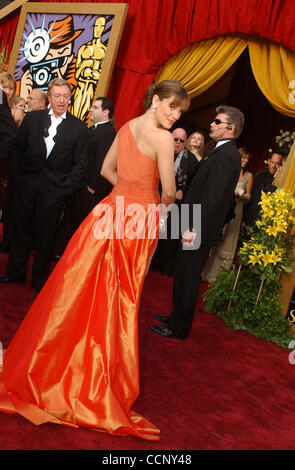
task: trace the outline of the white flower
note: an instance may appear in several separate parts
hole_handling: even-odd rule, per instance
[[[292,132],[292,134],[289,130],[285,131],[284,132],[281,128],[280,133],[280,135],[276,136],[275,137],[275,141],[278,146],[278,147],[282,148],[283,147],[285,151],[289,151],[295,139],[295,131]]]

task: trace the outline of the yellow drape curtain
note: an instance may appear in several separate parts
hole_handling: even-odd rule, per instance
[[[295,117],[295,54],[291,51],[282,46],[276,44],[262,39],[258,40],[251,39],[249,42],[249,52],[252,70],[259,87],[272,106],[280,113],[291,117]]]
[[[213,39],[202,41],[184,49],[167,61],[158,74],[156,81],[159,82],[166,79],[173,79],[181,81],[191,98],[200,94],[212,85],[227,71],[240,55],[247,46],[247,40],[239,36],[235,37],[218,37]]]
[[[295,196],[295,141],[291,148],[286,162],[274,180],[274,185],[277,187],[284,187],[287,191],[292,192],[293,196]]]
[[[175,79],[181,81],[192,98],[202,93],[218,80],[232,65],[248,45],[252,70],[259,87],[272,106],[280,113],[295,118],[295,54],[284,47],[263,39],[255,39],[238,35],[236,36],[223,36],[199,42],[184,49],[168,60],[158,73],[157,82],[167,79]]]
[[[287,190],[293,193],[293,196],[295,196],[295,144],[293,144],[293,146],[289,155],[288,160],[290,157],[291,162],[287,177],[284,186],[286,189]]]

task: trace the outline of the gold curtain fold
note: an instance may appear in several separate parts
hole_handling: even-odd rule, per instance
[[[251,39],[249,42],[249,50],[251,65],[257,84],[267,99],[276,110],[280,113],[295,118],[295,54],[291,51],[277,44],[261,39]]]
[[[173,79],[181,81],[191,98],[195,97],[203,92],[216,82],[233,64],[247,46],[247,40],[239,36],[233,37],[219,37],[212,39],[202,41],[184,49],[167,61],[158,74],[156,81],[159,82],[166,79]]]
[[[222,36],[207,40],[201,41],[186,48],[168,60],[158,73],[157,82],[167,79],[175,79],[181,81],[186,88],[191,98],[195,97],[203,92],[216,82],[232,65],[248,45],[252,70],[259,88],[274,108],[280,113],[295,118],[295,54],[286,48],[270,41],[237,35],[226,37]]]
[[[290,158],[290,162],[287,168],[288,170],[286,177],[286,180],[284,186],[286,190],[292,192],[293,196],[295,196],[295,143],[293,143],[293,145],[290,151],[286,164],[286,166]]]

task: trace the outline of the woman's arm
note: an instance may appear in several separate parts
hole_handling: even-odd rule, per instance
[[[251,195],[254,183],[254,179],[252,174],[248,179],[247,183],[246,184],[246,191],[243,196],[242,196],[244,200],[249,201],[251,199]]]
[[[167,131],[162,131],[157,138],[156,147],[158,166],[162,189],[161,202],[163,204],[167,207],[174,202],[176,193],[175,177],[174,172],[174,148],[172,135]]]
[[[118,179],[117,172],[117,142],[118,136],[116,136],[104,160],[101,170],[100,174],[106,179],[114,186],[117,182],[117,177]]]

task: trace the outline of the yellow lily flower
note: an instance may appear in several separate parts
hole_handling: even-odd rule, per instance
[[[282,260],[282,257],[279,255],[273,252],[270,254],[271,258],[270,262],[274,264],[275,266],[277,263],[277,262]]]
[[[262,265],[261,264],[261,255],[256,254],[254,253],[253,255],[249,255],[249,259],[248,264],[252,264],[254,266],[256,264]]]
[[[280,232],[285,233],[287,232],[288,224],[286,222],[282,222],[282,223],[277,224],[276,229],[277,227],[277,231],[278,233]]]
[[[276,237],[276,235],[277,235],[279,231],[277,226],[273,226],[271,225],[265,230],[268,235]]]
[[[254,243],[252,246],[254,250],[259,251],[263,251],[264,247],[262,244]]]
[[[267,251],[262,255],[262,260],[265,265],[270,264],[272,262],[272,258],[271,254]]]
[[[262,227],[266,225],[266,224],[265,220],[261,219],[260,219],[256,221],[256,224],[258,227]]]

